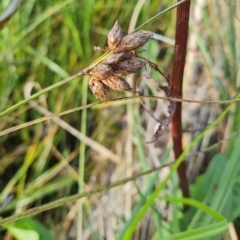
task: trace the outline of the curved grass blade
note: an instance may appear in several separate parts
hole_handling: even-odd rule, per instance
[[[192,206],[197,208],[207,214],[211,217],[217,221],[217,223],[209,224],[209,225],[194,229],[185,231],[185,232],[175,234],[171,236],[165,238],[162,240],[182,240],[207,239],[211,237],[219,235],[227,231],[228,231],[228,223],[226,219],[220,214],[216,211],[204,204],[200,202],[193,199],[185,198],[162,197],[161,199],[170,202],[181,203],[183,204]]]
[[[13,0],[9,5],[6,10],[0,17],[0,28],[1,30],[4,26],[14,14],[17,10],[20,4],[23,0]]]
[[[166,9],[161,12],[157,14],[153,17],[151,18],[147,21],[135,29],[134,32],[137,31],[145,26],[150,23],[154,21],[159,17],[169,11],[179,6],[188,0],[183,0],[179,2],[178,2],[175,4]]]

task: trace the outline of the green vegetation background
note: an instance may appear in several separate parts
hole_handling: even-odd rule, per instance
[[[1,239],[11,239],[11,234],[17,239],[66,239],[139,239],[212,239],[221,239],[222,234],[229,240],[233,230],[228,230],[227,221],[238,230],[240,209],[239,140],[238,134],[240,117],[238,103],[221,105],[185,103],[183,112],[184,146],[195,145],[188,151],[187,168],[191,193],[190,200],[182,199],[175,171],[170,177],[168,170],[141,178],[136,181],[102,193],[85,198],[80,202],[70,202],[60,207],[42,213],[30,219],[23,219],[11,224],[4,225],[0,233]],[[60,117],[63,122],[47,120],[0,137],[0,187],[1,217],[3,218],[58,199],[98,187],[173,160],[172,145],[167,131],[154,145],[148,145],[144,142],[151,137],[157,124],[140,106],[138,102],[129,100],[100,105]],[[167,0],[157,1],[87,1],[67,0],[35,1],[24,1],[0,33],[0,112],[21,101],[29,92],[34,93],[82,70],[103,53],[93,51],[93,46],[105,47],[108,32],[117,19],[126,34],[176,2]],[[188,51],[185,73],[183,98],[195,100],[210,100],[215,101],[233,99],[239,91],[240,78],[239,4],[237,0],[215,1],[196,1],[192,2]],[[0,120],[0,131],[39,118],[47,114],[60,112],[97,101],[88,89],[88,76],[75,80],[44,95],[35,101],[20,108]],[[167,43],[152,39],[143,49],[142,55],[157,63],[162,71],[171,74],[171,61],[174,48],[170,41],[174,39],[176,10],[170,10],[142,29],[166,36],[171,40]],[[146,106],[159,118],[166,108],[167,102],[146,100]],[[162,94],[148,82],[140,81],[145,94],[154,95]],[[201,138],[193,140],[211,123],[219,117],[219,121],[204,132]],[[0,11],[3,13],[10,1],[4,0],[0,3]],[[183,213],[182,203],[196,206]],[[168,176],[172,179],[166,185],[159,186]],[[203,213],[201,202],[211,207]],[[110,97],[130,96],[123,94],[114,94]],[[212,214],[211,209],[217,212],[220,216]],[[150,74],[162,81],[154,72]]]

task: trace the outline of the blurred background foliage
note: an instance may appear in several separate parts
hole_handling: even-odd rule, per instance
[[[158,124],[139,105],[137,101],[120,101],[105,105],[100,105],[66,115],[58,119],[45,121],[0,137],[0,188],[1,218],[5,217],[54,200],[103,185],[165,163],[174,160],[171,138],[168,131],[154,144],[146,144],[153,134]],[[34,93],[82,70],[103,53],[93,51],[93,46],[106,47],[108,32],[117,19],[125,34],[132,31],[155,15],[172,5],[176,1],[162,0],[117,1],[71,0],[62,1],[58,0],[40,1],[22,1],[15,13],[0,31],[0,112],[22,100],[29,92]],[[191,4],[190,27],[185,73],[183,98],[195,100],[210,100],[215,101],[233,99],[239,91],[240,83],[240,19],[240,5],[237,0],[214,1],[204,0],[192,0]],[[131,220],[136,212],[140,211],[149,196],[168,173],[168,168],[158,174],[154,174],[141,178],[135,182],[86,198],[81,201],[68,203],[61,207],[44,212],[31,219],[23,219],[0,228],[0,239],[111,239],[126,239],[125,232],[133,226]],[[187,172],[191,193],[191,198],[205,203],[223,215],[229,222],[229,231],[222,238],[221,231],[215,239],[231,239],[240,227],[239,156],[238,146],[239,141],[237,137],[240,123],[239,104],[235,103],[223,121],[205,134],[202,140],[196,143],[189,153],[187,159]],[[132,239],[170,239],[173,234],[190,230],[205,224],[211,224],[211,220],[196,208],[190,207],[187,212],[183,212],[182,203],[169,203],[157,198],[134,232]],[[75,80],[42,96],[33,102],[21,107],[0,121],[1,130],[42,117],[50,113],[56,113],[97,101],[88,88],[88,76]],[[170,74],[175,30],[176,9],[166,13],[142,29],[156,33],[155,38],[144,46],[141,54],[157,64],[163,72]],[[203,130],[222,113],[227,105],[184,103],[183,114],[183,141],[185,148]],[[162,118],[167,111],[167,102],[145,100],[145,104],[157,118]],[[178,188],[177,176],[175,174],[160,195],[181,198],[181,192]],[[141,80],[140,87],[146,95],[165,96],[150,83]],[[2,0],[0,4],[0,13],[4,13],[11,0]],[[132,85],[142,77],[138,75],[129,79]],[[159,81],[163,81],[155,72],[150,73]],[[166,41],[155,40],[162,36],[167,37]],[[112,98],[126,95],[117,93]],[[208,239],[210,235],[203,235],[202,239]]]

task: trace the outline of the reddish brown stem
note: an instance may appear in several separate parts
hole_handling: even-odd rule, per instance
[[[185,2],[185,3],[178,7],[177,12],[177,20],[176,27],[175,44],[173,66],[172,78],[171,87],[176,97],[182,96],[182,89],[183,75],[185,63],[186,49],[187,45],[188,31],[189,16],[190,6],[190,0]],[[174,151],[176,160],[182,152],[182,124],[181,117],[182,105],[179,101],[176,105],[176,109],[172,121],[172,137],[174,145]],[[185,162],[182,162],[178,169],[179,183],[181,189],[184,197],[189,197],[189,192],[188,183],[186,175],[186,171]]]

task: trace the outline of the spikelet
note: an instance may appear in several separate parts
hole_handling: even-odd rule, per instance
[[[113,72],[111,66],[101,63],[99,64],[93,69],[91,73],[92,77],[96,80],[100,80],[108,78],[109,76],[113,74]]]
[[[132,33],[127,35],[123,38],[121,42],[118,46],[114,51],[116,53],[130,51],[132,51],[144,45],[153,35],[152,33],[142,32],[144,31],[140,31],[138,32]]]
[[[89,85],[89,86],[95,97],[101,100],[105,100],[109,90],[108,86],[105,85],[101,82],[103,81],[96,80],[92,78],[90,78]]]
[[[116,91],[121,91],[119,92],[128,91],[132,91],[132,89],[129,83],[122,78],[114,75],[111,76],[107,79],[106,80],[102,80],[102,82],[110,88]]]
[[[120,25],[119,27],[118,21],[116,21],[113,27],[108,34],[108,46],[110,50],[114,51],[120,43],[122,40],[122,31]]]
[[[115,65],[122,61],[124,59],[128,59],[132,57],[133,55],[133,53],[131,52],[124,52],[120,53],[112,54],[105,58],[102,62],[104,64],[111,65]]]
[[[123,76],[128,74],[135,73],[141,69],[146,63],[147,62],[143,60],[138,58],[129,58],[131,59],[126,59],[119,63],[116,67],[114,73],[115,74],[119,76]]]

